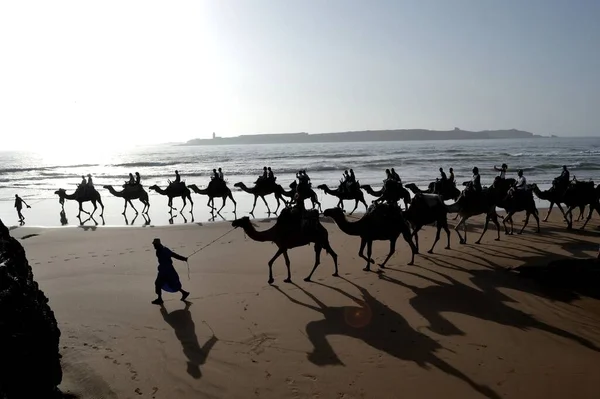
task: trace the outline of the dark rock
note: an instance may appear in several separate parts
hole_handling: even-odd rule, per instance
[[[53,312],[48,304],[48,299],[39,288],[33,277],[32,270],[28,263],[24,249],[18,241],[10,236],[8,228],[0,221],[0,399],[27,398],[43,398],[51,399],[63,397],[57,387],[61,383],[62,375],[59,352],[59,342],[60,332]]]

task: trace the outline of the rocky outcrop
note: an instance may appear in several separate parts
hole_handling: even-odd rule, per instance
[[[63,397],[57,387],[61,383],[62,377],[59,350],[59,342],[60,332],[53,312],[48,304],[48,299],[39,288],[33,277],[32,270],[28,263],[24,249],[16,239],[11,237],[7,228],[0,219],[0,399],[33,398],[55,399]]]

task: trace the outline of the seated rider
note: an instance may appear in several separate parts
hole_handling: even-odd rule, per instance
[[[568,170],[566,165],[563,165],[563,169],[560,176],[555,179],[556,184],[562,187],[566,187],[569,184],[570,180],[570,173]]]
[[[80,184],[80,187],[83,188],[87,185],[87,181],[85,177],[85,176],[82,175],[82,180]]]
[[[501,166],[501,168],[499,168],[496,166],[494,166],[494,170],[499,172],[498,177],[502,178],[500,179],[505,179],[506,174],[507,170],[507,164],[503,163]]]
[[[224,174],[222,170],[222,168],[218,168],[218,177],[223,183],[224,181]]]
[[[178,170],[176,170],[175,173],[176,176],[174,182],[172,183],[180,183],[181,181],[181,180]]]
[[[388,169],[385,170],[386,176],[387,177],[383,180],[384,186],[385,184],[388,180],[392,180],[392,175],[389,169]]]
[[[136,172],[135,175],[135,184],[137,185],[141,185],[141,177],[139,173],[140,172]]]
[[[352,184],[356,183],[356,179],[353,169],[350,169],[350,181]]]
[[[135,179],[132,173],[129,173],[129,181],[125,184],[132,186],[135,184]]]
[[[469,186],[469,191],[475,192],[476,193],[480,193],[482,190],[481,181],[478,168],[474,167],[472,171],[473,174],[472,179]]]
[[[447,183],[447,177],[445,173],[441,167],[439,169],[440,174],[440,178],[436,179],[437,180],[435,184],[435,192],[438,193],[442,192],[443,189]]]
[[[267,176],[268,180],[272,183],[274,183],[276,179],[275,179],[273,171],[272,172],[271,167],[268,167],[267,170],[268,170],[268,174]]]
[[[454,185],[455,183],[455,178],[453,170],[453,168],[449,168],[449,171],[450,175],[448,179],[449,186],[450,185]]]
[[[392,180],[396,181],[400,183],[402,182],[400,177],[394,169],[395,168],[391,168],[391,176]]]
[[[218,179],[218,173],[216,169],[213,169],[212,172],[211,177],[211,181]]]
[[[509,195],[514,195],[516,191],[517,192],[525,192],[527,189],[527,182],[522,170],[518,170],[518,174],[517,172],[518,177],[516,182],[513,187],[509,190]]]
[[[92,178],[91,174],[88,174],[88,176],[87,187],[91,189],[94,189],[94,184],[93,186]]]

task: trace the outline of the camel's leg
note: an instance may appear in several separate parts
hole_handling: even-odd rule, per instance
[[[522,234],[525,228],[528,224],[529,220],[530,220],[531,212],[527,211],[526,212],[526,216],[525,221],[521,229],[518,234]]]
[[[180,197],[182,198],[183,202],[183,206],[180,210],[180,214],[183,213],[184,210],[187,205],[187,201],[185,197],[185,196]]]
[[[360,201],[365,207],[365,213],[368,209],[368,207],[366,201],[363,199],[360,200]]]
[[[481,235],[477,241],[476,240],[476,244],[480,244],[480,242],[481,240],[488,228],[490,218],[489,213],[486,217],[483,230]]]
[[[344,204],[342,199],[338,198],[338,202],[337,207],[342,209],[343,212],[344,210]]]
[[[227,198],[226,196],[224,197],[222,197],[222,205],[217,212],[217,213],[221,213],[219,212],[225,207]]]
[[[417,226],[413,231],[412,235],[415,239],[415,246],[418,254],[419,252],[418,234],[422,226]]]
[[[326,252],[330,254],[334,262],[334,272],[331,276],[338,277],[338,270],[337,255],[333,249],[331,247],[328,241],[328,240],[324,242],[323,247],[324,248]]]
[[[459,215],[459,213],[457,213],[453,219],[454,220],[458,219]]]
[[[312,276],[315,271],[319,265],[320,263],[320,256],[321,250],[322,248],[320,243],[315,243],[314,247],[315,253],[315,262],[314,266],[309,275],[303,280],[308,282],[311,281]]]
[[[430,254],[432,254],[435,246],[438,241],[439,241],[441,233],[442,225],[441,227],[438,223],[436,226],[437,229],[436,234],[434,241],[434,242],[431,248],[428,252]]]
[[[277,196],[275,196],[275,198],[277,202],[277,207],[274,213],[277,214],[278,211],[280,207],[280,198]]]
[[[450,231],[448,225],[447,220],[444,220],[444,222],[442,226],[447,235],[447,245],[445,249],[451,249],[450,242]]]
[[[267,208],[267,210],[269,214],[271,213],[270,208],[264,196],[261,196],[261,200],[262,199],[264,203]]]
[[[287,251],[284,251],[283,254],[287,270],[287,278],[283,281],[286,283],[290,283],[292,282],[291,277],[290,262],[289,257]]]
[[[146,208],[146,214],[148,214],[150,208],[150,204],[149,199],[146,204],[147,205]]]
[[[534,210],[536,211],[532,213],[536,221],[537,225],[537,233],[540,233],[540,222],[537,209]]]
[[[356,209],[357,209],[359,202],[358,200],[355,200],[355,206],[354,208],[350,213],[351,216]]]
[[[395,252],[395,247],[397,239],[397,237],[396,237],[390,240],[390,249],[388,254],[384,261],[378,265],[382,268],[385,268],[385,265],[391,257]]]
[[[126,201],[130,203],[129,204],[134,211],[135,211],[136,215],[139,213],[131,201],[132,200],[128,200]]]
[[[551,201],[550,204],[547,215],[546,216],[543,221],[546,222],[548,219],[550,215],[554,205],[554,202]],[[564,213],[563,211],[563,215],[564,217]]]
[[[91,212],[90,217],[93,216],[97,209],[97,205],[95,199],[94,201],[93,199],[92,204],[94,207],[93,211]]]
[[[505,234],[508,235],[510,234],[509,230],[507,226],[507,220],[508,222],[510,217],[512,217],[512,213],[510,211],[502,220],[503,225],[505,230]],[[512,219],[510,219],[511,223],[512,221]]]
[[[237,204],[234,198],[233,199],[233,195],[231,193],[227,196],[230,198],[234,205],[234,215],[236,212]]]
[[[214,210],[214,205],[213,198],[209,196],[207,203],[207,206],[213,210]]]
[[[583,225],[580,229],[583,230],[586,226],[592,217],[592,216],[594,209],[596,210],[599,215],[600,215],[600,205],[598,204],[590,204],[590,207],[588,215]]]
[[[371,240],[367,240],[366,242],[367,250],[367,257],[368,259],[372,259],[372,242]],[[369,271],[370,271],[370,262],[368,262],[367,265],[368,266],[364,269],[362,270]]]
[[[462,216],[458,224],[454,227],[454,229],[457,233],[459,237],[459,242],[462,244],[466,244],[467,240],[466,221],[469,218]],[[464,235],[465,233],[464,239],[462,236],[459,231],[461,226],[464,226]]]
[[[272,272],[272,266],[275,260],[283,253],[284,253],[284,250],[280,248],[278,248],[278,250],[273,257],[268,263],[269,269],[269,278],[268,283],[271,284],[275,281],[274,280]]]
[[[579,217],[578,216],[577,221],[579,221],[583,219],[583,215],[585,208],[585,206],[580,206],[579,208],[580,212]]]
[[[124,209],[122,213],[123,216],[124,214],[125,216],[127,207],[128,201],[129,200],[125,200],[124,203]]]
[[[189,200],[190,204],[190,212],[192,215],[193,211],[194,203],[191,197],[191,195],[188,195],[187,199]]]
[[[364,256],[364,250],[367,243],[367,242],[365,239],[361,238],[361,242],[359,252],[359,256],[367,261],[367,266],[364,268],[362,269],[365,271],[369,271],[370,269],[370,263],[374,263],[374,260],[371,259],[370,256],[368,258]]]
[[[253,214],[255,209],[256,204],[258,197],[256,194],[254,197],[253,207],[251,211],[250,210],[250,214]]]
[[[410,229],[407,225],[407,228],[402,230],[402,235],[405,240],[409,245],[411,249],[411,261],[407,264],[409,265],[413,265],[414,263],[414,258],[418,251],[414,244],[412,240],[412,236],[410,230]]]
[[[572,219],[572,210],[575,209],[571,206],[569,206],[565,214],[565,219],[567,223],[567,229],[571,229],[572,227],[573,220]]]

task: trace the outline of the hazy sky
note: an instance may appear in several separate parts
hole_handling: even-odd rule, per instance
[[[95,1],[16,1],[0,2],[0,149],[27,146],[92,148],[111,141],[151,143],[207,137],[214,131],[221,136],[251,133],[312,132],[392,128],[469,129],[519,128],[541,134],[600,135],[600,0],[451,0],[377,1],[329,0]]]

